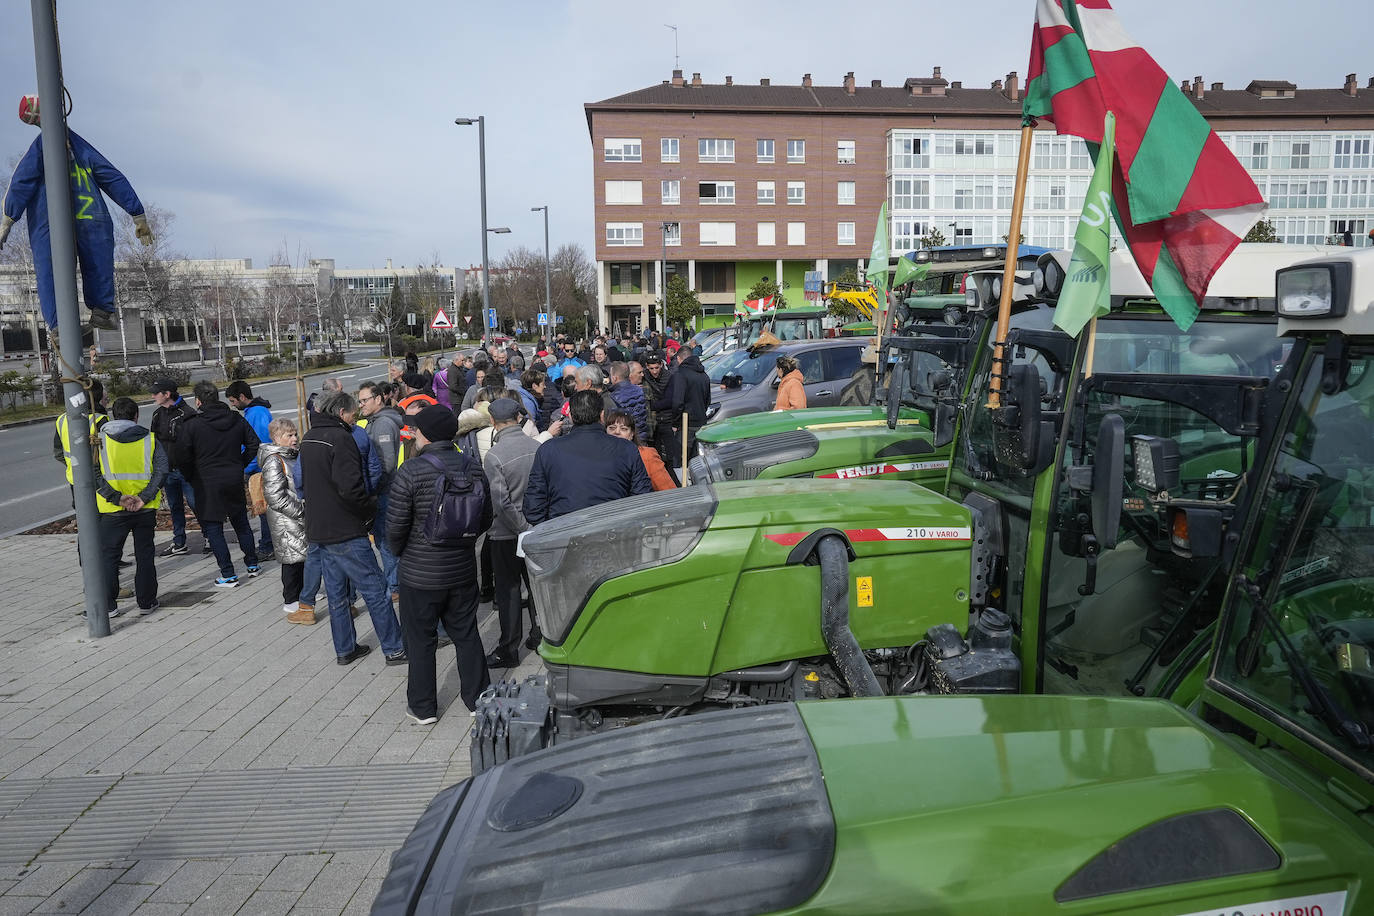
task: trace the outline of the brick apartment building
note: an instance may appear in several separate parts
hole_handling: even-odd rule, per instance
[[[1007,233],[1019,139],[1021,88],[1015,71],[981,89],[946,80],[937,66],[932,75],[885,87],[879,79],[860,87],[851,71],[838,86],[817,86],[808,73],[798,85],[707,83],[678,71],[660,84],[584,106],[593,149],[600,323],[630,329],[645,327],[666,275],[683,274],[704,305],[703,327],[728,323],[747,290],[761,277],[782,278],[789,303],[802,302],[803,273],[817,269],[829,278],[861,265],[869,252],[880,204],[887,200],[892,251],[911,251],[934,229],[951,244],[997,242]],[[1290,82],[1255,80],[1241,90],[1185,79],[1181,88],[1250,171],[1271,206],[1268,214],[1283,241],[1322,242],[1350,231],[1358,245],[1374,225],[1374,79],[1360,88],[1353,73],[1339,89],[1299,89]],[[1057,136],[1046,126],[1035,135],[1023,233],[1029,244],[1061,247],[1070,244],[1092,167],[1082,140]]]

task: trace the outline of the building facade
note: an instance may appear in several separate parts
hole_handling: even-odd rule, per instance
[[[728,323],[750,287],[761,278],[781,279],[789,305],[802,301],[803,273],[814,269],[829,279],[862,264],[870,249],[880,205],[888,202],[891,251],[904,253],[940,237],[948,244],[996,243],[1007,235],[1020,139],[1021,95],[1016,72],[981,89],[947,81],[937,66],[930,77],[906,79],[900,86],[858,85],[850,72],[839,86],[817,86],[807,74],[798,85],[707,83],[678,71],[661,84],[584,106],[593,148],[600,324],[633,331],[647,326],[665,276],[682,275],[704,305],[703,326]],[[1340,89],[1299,89],[1290,82],[1257,80],[1240,90],[1188,79],[1180,87],[1254,177],[1280,241],[1339,243],[1348,231],[1354,244],[1365,245],[1374,226],[1374,160],[1374,79],[1361,88],[1352,73]],[[1022,230],[1026,243],[1062,248],[1070,245],[1093,167],[1085,144],[1041,124],[1035,134]]]

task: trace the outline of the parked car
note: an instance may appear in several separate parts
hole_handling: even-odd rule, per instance
[[[811,340],[780,345],[752,353],[748,350],[735,350],[714,358],[706,368],[714,387],[712,394],[713,401],[707,415],[707,423],[734,416],[773,410],[779,378],[775,366],[776,356],[785,355],[796,358],[803,376],[808,407],[837,406],[842,389],[858,367],[866,341],[855,339]]]

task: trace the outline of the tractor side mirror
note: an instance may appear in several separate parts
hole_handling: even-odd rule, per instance
[[[1108,414],[1101,420],[1095,451],[1092,474],[1091,511],[1093,531],[1100,549],[1106,550],[1115,548],[1122,509],[1125,441],[1123,420],[1118,414]]]
[[[899,360],[893,368],[890,374],[886,403],[886,420],[889,428],[895,430],[897,426],[902,401],[901,394],[906,389],[908,368],[905,360]]]
[[[1003,405],[994,413],[993,434],[994,454],[998,463],[1029,476],[1037,474],[1052,462],[1055,443],[1053,424],[1042,420],[1041,403],[1043,383],[1039,373],[1032,364],[1020,364],[1011,366],[1007,385],[1003,392]]]
[[[942,400],[936,404],[934,418],[934,437],[933,444],[935,448],[941,448],[954,441],[956,423],[958,415],[958,408],[957,404]]]

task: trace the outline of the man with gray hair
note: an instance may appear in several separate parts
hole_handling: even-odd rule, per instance
[[[350,582],[363,597],[386,658],[386,665],[407,664],[398,621],[387,593],[386,582],[368,537],[368,526],[375,514],[376,498],[367,488],[363,460],[351,430],[359,403],[347,392],[335,392],[321,399],[315,423],[300,443],[299,460],[307,500],[305,537],[313,545],[319,545],[337,662],[345,666],[368,654],[371,647],[357,643],[346,590]]]
[[[334,377],[326,377],[322,383],[319,392],[312,392],[307,400],[306,407],[307,413],[314,413],[318,406],[317,402],[329,394],[343,391],[343,384],[340,378]]]

